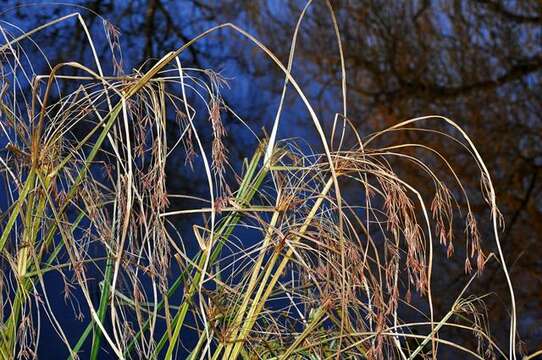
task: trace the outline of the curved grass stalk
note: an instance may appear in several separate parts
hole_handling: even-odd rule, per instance
[[[465,149],[481,172],[482,192],[491,210],[492,228],[512,302],[508,359],[516,359],[516,311],[513,290],[498,236],[498,211],[490,174],[473,142],[457,124],[445,117],[429,116],[408,120],[362,139],[347,116],[346,73],[341,36],[330,2],[326,1],[338,45],[341,64],[342,113],[334,117],[330,136],[291,72],[301,25],[312,0],[302,10],[295,29],[286,66],[266,47],[246,31],[229,22],[209,29],[157,61],[148,71],[114,77],[104,75],[90,30],[79,13],[67,15],[10,40],[6,31],[0,50],[13,49],[36,32],[75,17],[83,27],[97,71],[73,61],[54,65],[48,75],[21,75],[32,91],[18,100],[30,109],[30,115],[22,114],[9,92],[0,87],[0,108],[11,129],[1,127],[12,143],[7,157],[0,162],[10,188],[16,186],[0,237],[0,246],[7,269],[1,275],[15,280],[16,288],[9,289],[7,319],[2,319],[0,357],[8,359],[20,354],[30,341],[17,339],[18,333],[32,337],[30,308],[42,294],[45,312],[74,360],[92,335],[90,359],[100,358],[104,341],[120,359],[143,357],[174,359],[188,336],[198,336],[195,346],[187,351],[191,358],[233,359],[264,358],[324,358],[341,357],[414,359],[431,345],[431,355],[436,358],[439,343],[481,359],[484,355],[461,344],[441,338],[445,327],[472,331],[490,349],[497,348],[479,311],[483,298],[458,299],[440,322],[434,320],[432,283],[435,238],[452,247],[452,222],[461,195],[466,200],[467,260],[477,254],[479,272],[485,263],[471,205],[472,198],[444,153],[420,143],[393,144],[378,148],[376,142],[398,131],[436,132]],[[269,141],[259,146],[238,177],[221,142],[225,132],[220,122],[221,100],[219,90],[223,81],[219,75],[206,70],[183,68],[179,57],[190,45],[221,29],[229,29],[255,46],[282,71],[284,82]],[[45,286],[53,270],[65,277],[71,271],[91,316],[75,346],[68,343],[60,320],[53,312]],[[173,159],[178,145],[182,144],[189,159],[188,141],[197,141],[198,169],[206,194],[167,195],[165,180],[167,159]],[[288,84],[303,102],[324,151],[315,154],[299,140],[277,138]],[[396,173],[397,160],[409,163],[431,186],[419,189]],[[440,160],[457,188],[451,190],[426,158],[409,152],[413,149],[423,150]],[[416,126],[417,122],[437,118],[455,129],[460,137]],[[87,266],[95,267],[101,280],[98,304],[92,299]],[[168,142],[166,121],[175,112],[181,136],[170,146]],[[170,199],[203,202],[204,206],[178,210],[167,207]],[[168,219],[180,215],[191,222],[187,233]],[[343,199],[351,184],[362,190],[361,198]],[[93,127],[80,137],[72,136],[78,125],[89,121]],[[424,321],[402,322],[400,315],[406,309]],[[180,271],[173,276],[166,272],[172,258],[177,259]],[[210,130],[196,121],[202,111],[210,116]],[[77,89],[61,95],[60,81],[68,81]],[[407,304],[411,286],[420,294],[416,304]],[[85,75],[66,76],[59,73],[68,67]],[[193,93],[202,106],[189,104],[187,91]],[[350,149],[343,149],[350,135],[358,143]],[[209,131],[214,139],[209,151],[204,131]],[[40,96],[40,79],[47,79],[44,95]],[[15,57],[13,69],[23,68],[22,59]],[[192,242],[200,250],[194,255],[187,255]],[[248,128],[248,123],[234,113],[234,118]],[[179,304],[175,299],[181,287],[184,292]],[[416,308],[423,300],[429,303],[424,310]],[[16,81],[14,95],[24,87]],[[425,335],[411,333],[417,326]],[[230,186],[238,186],[233,193],[224,189]],[[104,163],[106,175],[97,174]],[[218,168],[216,158],[226,157]],[[462,322],[453,324],[453,315]]]

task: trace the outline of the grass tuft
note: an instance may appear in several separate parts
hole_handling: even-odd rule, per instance
[[[104,19],[104,30],[112,58],[100,60],[93,49],[93,65],[70,62],[54,64],[47,74],[36,74],[26,53],[33,34],[74,17],[87,35],[89,48],[96,46],[80,14],[67,15],[16,37],[2,26],[0,81],[0,123],[5,146],[0,158],[0,175],[8,196],[0,230],[2,317],[0,323],[0,352],[2,359],[37,357],[41,321],[48,321],[71,358],[99,358],[107,351],[120,358],[305,359],[349,358],[392,359],[436,358],[442,346],[482,359],[501,357],[515,359],[515,297],[499,242],[500,218],[490,174],[471,139],[450,119],[433,115],[411,119],[369,135],[358,134],[347,116],[347,79],[341,47],[343,111],[331,124],[324,125],[291,73],[297,37],[309,1],[296,26],[287,66],[250,34],[232,24],[218,25],[161,58],[149,70],[137,69],[125,74],[118,29]],[[220,93],[227,84],[221,75],[209,70],[183,67],[180,56],[189,46],[223,28],[257,46],[284,73],[284,88],[269,138],[259,138],[250,158],[237,165],[225,140],[238,137],[238,132],[229,132],[223,120],[228,111],[254,135],[254,131],[225,104]],[[512,305],[509,350],[502,350],[489,333],[489,319],[483,305],[485,296],[469,294],[468,287],[488,262],[497,260],[508,281]],[[306,106],[323,152],[309,152],[300,139],[277,138],[286,90],[290,85]],[[480,176],[481,189],[466,189],[445,154],[422,143],[393,143],[397,132],[427,132],[462,147]],[[432,271],[435,256],[456,257],[458,247],[465,256],[464,289],[458,294],[445,294],[454,303],[445,314],[436,313]],[[78,340],[64,331],[65,313],[60,314],[50,298],[60,296],[47,290],[56,273],[65,282],[65,302],[75,304],[73,316],[83,322]],[[469,197],[485,197],[499,254],[488,253],[478,226],[482,215],[470,207]],[[173,159],[183,159],[181,173],[188,174],[201,193],[168,193],[169,168],[180,164]],[[406,161],[425,181],[433,196],[407,183],[393,164]],[[476,345],[455,343],[448,329],[473,333]],[[456,182],[447,184],[431,164],[437,160]],[[102,61],[109,61],[114,73],[104,75]],[[342,37],[328,2],[338,42]],[[457,224],[462,222],[466,237],[458,239]],[[468,208],[459,208],[457,197],[464,197]]]

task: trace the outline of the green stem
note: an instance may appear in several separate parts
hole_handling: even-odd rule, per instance
[[[113,272],[112,269],[113,262],[111,257],[108,257],[106,267],[104,278],[104,286],[102,287],[99,306],[97,314],[99,319],[101,323],[104,323],[105,316],[110,296],[110,284]],[[102,336],[101,330],[98,326],[94,326],[92,346],[90,359],[94,360],[97,359],[100,348],[100,344]]]
[[[236,199],[241,206],[248,206],[250,202],[265,178],[267,171],[265,167],[261,169],[255,179],[251,182],[252,176],[256,169],[262,154],[262,148],[260,147],[253,157],[241,184]],[[194,295],[197,291],[201,277],[201,271],[197,270],[192,282],[190,288],[185,297],[182,304],[173,321],[175,328],[166,353],[165,359],[171,360],[185,317]],[[214,240],[218,240],[217,247],[213,250],[210,260],[210,264],[214,263],[221,252],[224,243],[234,230],[235,226],[241,218],[241,214],[233,211],[215,232],[214,236]],[[158,345],[154,355],[158,355],[167,340],[166,335],[164,335]],[[204,267],[206,259],[203,253],[198,262],[198,270]]]

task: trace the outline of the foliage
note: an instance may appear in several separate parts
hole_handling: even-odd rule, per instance
[[[291,72],[301,16],[294,35],[287,66],[248,32],[228,23],[213,28],[159,59],[152,67],[124,74],[121,57],[113,57],[114,75],[104,75],[102,60],[96,54],[92,66],[74,62],[54,64],[47,75],[35,74],[25,48],[34,33],[74,17],[85,32],[92,51],[97,47],[82,17],[75,12],[19,36],[6,35],[2,46],[1,125],[7,144],[1,160],[3,181],[10,192],[1,230],[3,312],[0,350],[3,358],[34,358],[39,344],[40,320],[50,321],[71,357],[97,358],[108,350],[120,358],[280,358],[364,358],[373,359],[434,357],[446,346],[480,359],[516,356],[514,295],[499,242],[500,218],[490,173],[471,139],[454,121],[440,116],[426,116],[407,120],[362,138],[348,120],[347,79],[342,52],[343,112],[335,116],[329,134]],[[229,155],[223,139],[230,135],[222,119],[225,113],[235,114],[220,97],[226,80],[209,69],[183,68],[180,56],[195,42],[223,28],[257,46],[285,74],[282,99],[269,136],[256,136],[248,123],[238,118],[258,142],[252,157],[238,164]],[[507,278],[512,302],[509,349],[501,349],[491,336],[483,302],[487,294],[468,294],[469,286],[488,261],[498,261]],[[452,303],[444,317],[435,317],[432,269],[434,256],[454,255],[455,223],[464,223],[465,285],[461,293],[444,295]],[[463,148],[480,177],[479,193],[468,192],[443,153],[422,143],[389,143],[390,134],[401,132],[429,132]],[[321,142],[321,151],[313,151],[300,139],[278,138],[283,100],[288,87],[292,87],[303,102]],[[168,159],[179,146],[183,147],[186,171],[202,172],[206,179],[207,197],[168,193],[166,186]],[[65,282],[65,301],[72,301],[86,328],[75,343],[62,327],[63,320],[50,303],[55,294],[46,291],[55,274]],[[482,195],[487,204],[498,254],[485,254],[475,214],[468,201]],[[430,199],[396,172],[390,159],[405,159],[433,191]],[[428,152],[441,162],[457,182],[448,184],[416,153]],[[479,343],[474,349],[442,335],[445,328],[456,328],[474,335]],[[105,21],[106,37],[115,54],[120,51],[115,27]],[[172,198],[185,199],[189,207],[174,210],[169,204]],[[180,130],[177,142],[168,141],[171,128]],[[358,143],[345,147],[344,137],[355,136]],[[334,21],[336,38],[340,41],[339,27]],[[93,296],[94,285],[98,284],[99,298]],[[82,138],[75,129],[88,129]],[[90,354],[80,352],[89,343]],[[460,208],[459,196],[468,206]]]

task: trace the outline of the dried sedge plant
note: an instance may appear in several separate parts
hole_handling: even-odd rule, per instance
[[[515,308],[511,285],[511,321],[509,351],[502,350],[492,338],[482,296],[465,295],[469,286],[490,258],[497,258],[510,282],[498,238],[500,218],[490,174],[471,140],[453,121],[437,115],[411,119],[363,138],[352,127],[347,113],[346,78],[340,43],[343,78],[343,113],[336,115],[329,135],[291,74],[298,31],[310,1],[303,11],[295,31],[288,65],[281,64],[272,52],[243,30],[231,24],[218,25],[158,61],[146,73],[139,69],[124,75],[118,29],[103,20],[112,54],[113,76],[104,75],[99,57],[90,65],[72,62],[53,65],[47,74],[35,74],[28,53],[33,33],[73,17],[86,32],[90,49],[96,48],[83,18],[76,12],[19,35],[9,24],[1,26],[0,121],[5,148],[0,159],[8,206],[1,219],[1,291],[3,310],[0,330],[2,359],[38,357],[40,321],[49,321],[72,358],[97,358],[106,351],[120,358],[216,358],[229,359],[346,358],[393,359],[436,358],[445,346],[480,359],[501,357],[515,359]],[[224,140],[228,135],[222,114],[230,110],[219,95],[225,79],[210,70],[183,68],[179,55],[196,41],[226,27],[257,45],[285,74],[284,88],[270,137],[260,139],[252,157],[244,162],[242,173],[234,175]],[[460,210],[455,197],[470,197],[445,155],[423,144],[389,144],[390,134],[401,131],[426,131],[438,121],[453,130],[446,134],[432,129],[434,135],[461,145],[480,173],[481,189],[489,210],[499,254],[485,254],[476,216],[470,206]],[[435,316],[432,269],[435,256],[453,256],[458,245],[465,248],[465,287],[442,319]],[[277,139],[283,102],[289,83],[306,106],[324,149],[323,153],[309,153],[299,139]],[[207,197],[168,193],[166,182],[168,162],[182,144],[187,171],[202,172],[191,177],[205,180]],[[65,281],[64,297],[83,324],[79,340],[73,344],[63,330],[63,316],[53,309],[47,288],[55,272]],[[431,198],[404,180],[393,165],[396,160],[406,161],[434,190]],[[442,162],[457,183],[448,185],[427,162],[427,157],[413,155],[412,148],[425,152]],[[445,328],[473,333],[478,344],[473,348],[445,337]],[[171,200],[198,203],[202,206],[174,209]],[[467,241],[457,241],[456,223],[463,221]],[[361,189],[361,198],[349,197],[345,184]],[[66,67],[77,70],[81,76],[64,75]],[[420,315],[416,321],[403,320],[405,314]],[[177,141],[171,142],[171,132],[178,131]],[[358,140],[347,148],[347,138]],[[339,41],[338,27],[330,11]]]

